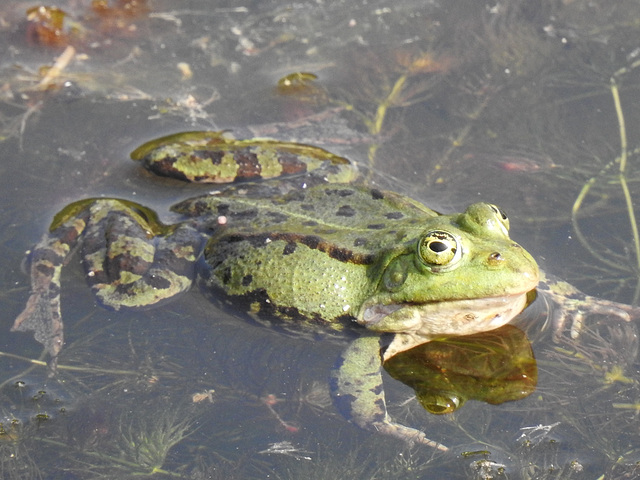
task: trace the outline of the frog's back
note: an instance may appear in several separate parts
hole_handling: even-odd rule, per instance
[[[352,321],[358,308],[377,286],[377,265],[390,249],[404,249],[424,227],[426,220],[438,214],[401,195],[358,186],[330,184],[295,191],[273,198],[238,197],[236,191],[232,197],[225,194],[201,197],[184,202],[175,207],[176,211],[196,218],[198,222],[209,216],[218,225],[204,252],[204,266],[199,273],[201,286],[214,297],[231,296],[234,304],[247,303],[249,311],[298,321],[309,320],[332,325],[337,328]]]
[[[297,243],[318,243],[333,256],[346,255],[372,257],[382,249],[399,244],[424,227],[425,220],[440,215],[434,211],[403,195],[366,187],[342,184],[323,184],[307,189],[294,190],[285,195],[274,197],[240,197],[235,190],[228,194],[209,195],[187,200],[173,207],[174,211],[200,220],[209,215],[213,223],[225,222],[221,232],[227,235],[232,233],[264,240],[267,236],[272,239],[277,237]]]

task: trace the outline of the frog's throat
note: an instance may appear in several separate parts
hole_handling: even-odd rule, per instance
[[[427,342],[437,337],[448,336],[468,335],[493,330],[507,323],[522,311],[528,305],[528,292],[477,299],[442,301],[420,304],[371,305],[366,308],[357,320],[360,324],[373,331],[395,333],[397,338],[394,354]],[[391,356],[387,350],[384,357]]]

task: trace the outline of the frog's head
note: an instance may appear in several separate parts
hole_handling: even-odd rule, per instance
[[[379,280],[377,290],[363,305],[358,314],[357,321],[371,330],[406,334],[409,344],[419,344],[438,336],[471,334],[494,329],[508,322],[526,306],[528,293],[535,289],[539,280],[538,266],[530,254],[509,237],[509,220],[502,210],[491,204],[477,203],[468,207],[464,213],[438,216],[430,220],[420,235],[405,248],[391,252],[376,265]]]

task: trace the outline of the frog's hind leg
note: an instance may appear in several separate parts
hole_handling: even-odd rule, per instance
[[[31,294],[23,311],[14,322],[12,331],[34,331],[35,337],[51,356],[50,366],[54,371],[57,356],[63,346],[63,325],[60,306],[60,279],[63,266],[67,263],[76,246],[81,245],[88,279],[94,291],[103,304],[116,309],[123,307],[139,307],[153,304],[191,288],[195,261],[201,249],[202,239],[196,229],[187,224],[170,227],[161,224],[152,211],[130,201],[114,199],[85,199],[69,205],[55,217],[49,233],[35,246],[30,255]]]
[[[83,258],[89,284],[96,296],[102,304],[113,309],[146,307],[154,305],[189,289],[194,281],[195,261],[199,255],[203,241],[201,235],[189,224],[178,225],[162,235],[155,235],[146,223],[141,223],[136,215],[123,215],[116,212],[111,212],[102,218],[97,218],[88,226],[83,243]]]
[[[51,369],[55,370],[57,356],[63,346],[63,325],[60,309],[60,278],[62,269],[86,227],[90,213],[88,208],[80,207],[60,221],[32,250],[29,255],[31,286],[31,294],[23,311],[15,320],[12,331],[33,331],[36,340],[43,344],[47,352],[52,358],[50,365]]]

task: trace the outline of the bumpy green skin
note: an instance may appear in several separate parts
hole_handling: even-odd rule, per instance
[[[204,255],[207,266],[202,282],[205,288],[221,290],[230,296],[255,297],[261,308],[273,308],[282,316],[333,322],[355,319],[364,324],[364,308],[371,305],[391,305],[414,309],[415,304],[504,296],[523,293],[534,288],[538,280],[537,265],[529,254],[509,238],[495,210],[485,204],[476,204],[463,214],[442,216],[404,196],[358,186],[326,184],[295,192],[274,199],[232,198],[220,195],[197,198],[178,205],[175,209],[184,214],[199,217],[205,212],[216,217],[224,215],[228,223],[211,237],[207,244]],[[460,259],[442,267],[425,263],[418,253],[419,241],[430,231],[447,231],[459,240]],[[401,332],[406,330],[401,317],[394,326],[390,324],[376,330]],[[473,218],[470,211],[484,208],[479,218]],[[447,332],[445,326],[437,326],[437,334],[459,332]],[[397,318],[402,309],[393,313]]]
[[[31,268],[32,294],[13,330],[33,330],[55,360],[63,344],[63,329],[60,308],[60,273],[71,252],[80,245],[89,282],[102,304],[115,309],[154,305],[189,289],[196,277],[205,292],[245,309],[256,318],[279,318],[281,326],[302,330],[319,323],[329,330],[360,329],[364,334],[345,350],[332,374],[333,394],[340,409],[362,427],[447,450],[442,445],[427,439],[423,432],[392,422],[387,416],[380,370],[383,360],[439,336],[468,334],[494,329],[509,321],[527,305],[527,293],[537,288],[539,269],[530,255],[508,237],[508,220],[500,209],[485,203],[473,204],[462,214],[441,215],[402,195],[333,181],[349,181],[354,175],[346,160],[314,147],[266,140],[230,141],[217,132],[187,132],[144,144],[132,156],[154,171],[186,180],[215,182],[294,174],[292,181],[281,181],[272,189],[251,185],[184,201],[172,209],[185,217],[182,223],[164,226],[151,210],[124,199],[85,199],[70,205],[55,217],[51,230],[33,250]]]

